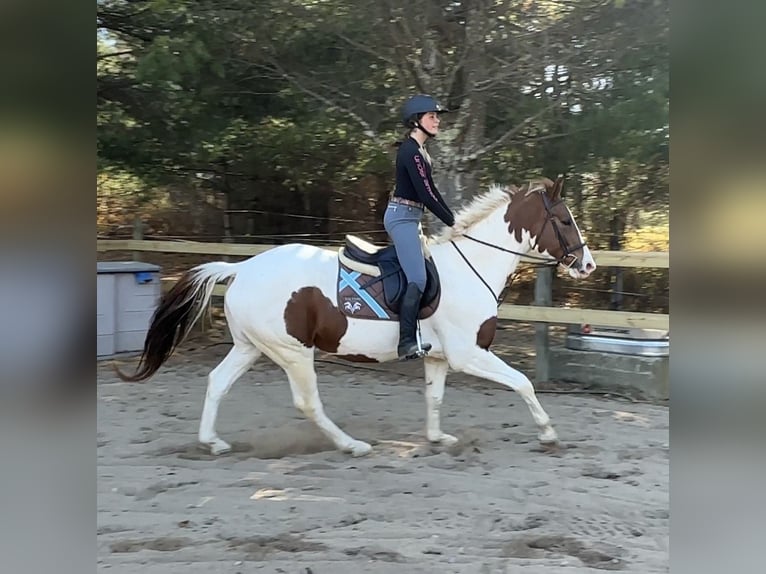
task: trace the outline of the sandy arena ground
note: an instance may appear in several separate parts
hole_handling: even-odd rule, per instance
[[[229,349],[208,335],[189,341],[149,383],[121,383],[107,361],[98,365],[98,559],[100,572],[156,574],[237,573],[291,574],[424,573],[581,574],[608,570],[639,574],[668,572],[668,409],[664,406],[579,394],[539,394],[565,447],[557,453],[540,449],[531,416],[518,394],[453,372],[448,377],[442,420],[444,431],[459,436],[462,442],[453,448],[431,447],[424,438],[425,414],[421,363],[359,368],[328,362],[318,363],[320,391],[328,415],[351,435],[374,444],[372,455],[357,459],[337,452],[292,405],[285,374],[265,358],[237,382],[222,404],[218,426],[220,437],[235,444],[233,453],[215,458],[196,445],[196,436],[207,374]],[[516,348],[513,364],[531,375],[528,350]]]

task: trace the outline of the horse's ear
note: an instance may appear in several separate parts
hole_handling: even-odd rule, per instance
[[[554,183],[551,196],[554,201],[560,199],[563,188],[564,177],[563,174],[560,174]]]
[[[522,186],[521,190],[525,192],[525,197],[533,193],[546,193],[548,190],[548,184],[552,184],[552,182],[544,178],[541,180],[530,180]]]

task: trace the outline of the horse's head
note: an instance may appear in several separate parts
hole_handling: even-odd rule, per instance
[[[561,196],[563,185],[563,176],[559,176],[555,182],[546,178],[526,184],[516,191],[505,216],[509,229],[519,243],[523,242],[526,234],[529,241],[530,249],[550,257],[567,269],[570,276],[576,279],[585,278],[596,269],[596,263],[580,232],[573,215]]]

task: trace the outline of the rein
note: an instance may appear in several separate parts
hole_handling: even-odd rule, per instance
[[[534,256],[522,253],[512,250],[478,239],[464,233],[463,237],[486,246],[505,252],[523,257],[527,257],[531,259],[542,261],[543,263],[532,264],[536,267],[554,267],[558,265],[559,261],[548,258]],[[498,305],[502,303],[504,296],[497,296],[494,291],[475,268],[453,240],[449,240],[468,266],[487,288],[490,292]]]
[[[490,292],[498,305],[499,305],[501,301],[490,286],[478,272],[466,257],[453,240],[449,240],[455,248],[469,267],[474,273],[482,282],[487,288]]]
[[[513,254],[530,259],[541,261],[544,262],[535,266],[542,266],[540,267],[554,266],[559,264],[559,261],[554,259],[526,254],[512,250],[478,239],[464,233],[462,236],[473,241],[496,249],[505,252]]]

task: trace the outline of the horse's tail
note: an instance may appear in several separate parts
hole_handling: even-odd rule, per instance
[[[145,380],[152,376],[172,354],[178,345],[182,343],[195,323],[207,308],[216,283],[235,276],[239,263],[213,262],[197,266],[184,273],[168,292],[162,297],[158,306],[153,315],[145,340],[144,346],[136,372],[132,375],[123,374],[115,367],[119,376],[122,380],[134,382]]]

